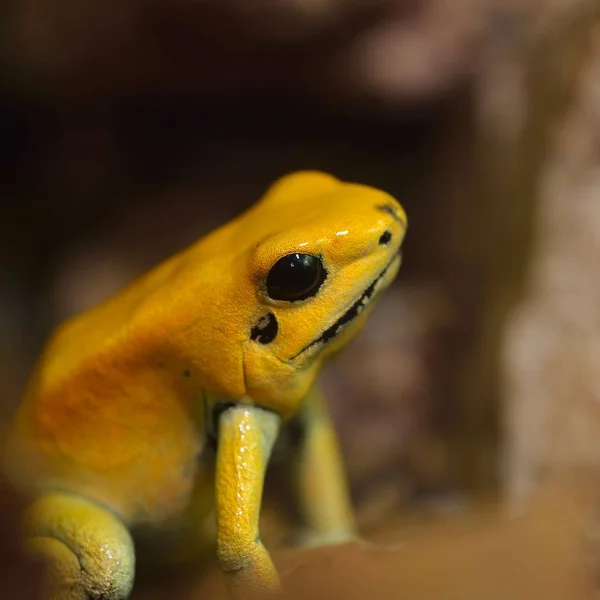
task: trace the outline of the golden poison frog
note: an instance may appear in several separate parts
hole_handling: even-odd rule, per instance
[[[302,431],[291,467],[309,541],[328,543],[354,537],[355,526],[336,438],[315,381],[325,359],[343,347],[362,327],[378,296],[394,280],[401,262],[400,250],[407,223],[403,208],[387,193],[367,186],[342,182],[328,174],[306,171],[282,177],[252,208],[143,275],[110,299],[61,325],[49,342],[28,385],[6,439],[3,465],[12,484],[33,498],[23,519],[27,549],[49,561],[49,597],[55,600],[115,600],[129,597],[134,582],[135,562],[132,530],[145,523],[159,528],[194,514],[188,529],[198,536],[206,535],[198,520],[215,511],[217,559],[236,598],[252,591],[280,590],[278,575],[259,536],[259,517],[265,472],[278,432],[292,423]],[[198,460],[212,448],[212,461]]]

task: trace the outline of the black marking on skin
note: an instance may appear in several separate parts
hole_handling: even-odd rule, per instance
[[[277,335],[278,331],[278,323],[274,314],[270,312],[266,315],[262,316],[251,330],[250,335],[250,339],[257,342],[265,345],[271,343]]]
[[[191,372],[190,369],[185,369],[183,372],[183,376],[187,378],[189,378],[191,376]]]
[[[344,327],[360,314],[363,308],[366,307],[374,292],[377,284],[384,276],[393,262],[400,253],[397,253],[381,272],[364,291],[356,302],[331,326],[327,329],[316,339],[311,342],[289,360],[293,360],[314,346],[320,344],[324,345],[337,336],[341,332]]]
[[[386,230],[382,234],[379,239],[379,245],[384,245],[384,246],[388,245],[392,238],[392,233]]]
[[[404,224],[404,220],[400,218],[399,214],[395,206],[391,204],[384,204],[382,205],[378,205],[375,207],[377,211],[383,212],[391,216],[396,222]]]

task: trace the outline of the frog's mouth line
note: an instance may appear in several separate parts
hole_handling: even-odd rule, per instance
[[[311,342],[289,360],[294,360],[315,346],[320,345],[324,345],[339,335],[349,323],[353,321],[366,307],[379,289],[379,284],[396,260],[400,260],[402,252],[399,250],[380,273],[363,292],[357,301],[332,325],[328,328],[317,338]]]

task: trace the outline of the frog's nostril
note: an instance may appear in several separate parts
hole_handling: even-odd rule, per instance
[[[392,233],[386,230],[382,234],[379,239],[379,244],[382,245],[386,245],[391,241],[392,237]]]

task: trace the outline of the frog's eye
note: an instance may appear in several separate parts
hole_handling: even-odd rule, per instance
[[[292,301],[304,300],[316,294],[326,277],[326,271],[320,259],[313,255],[294,253],[280,258],[269,271],[266,282],[267,293],[269,297],[275,300]]]

